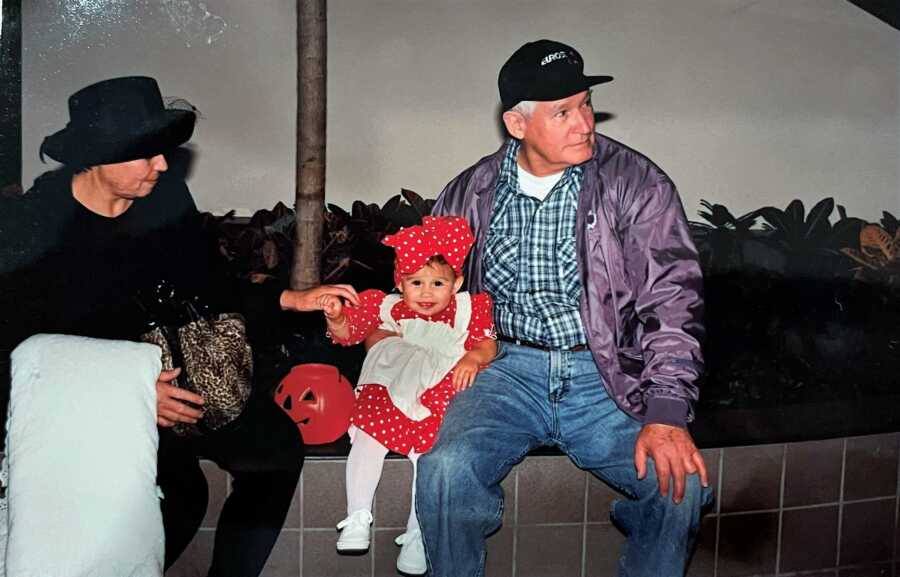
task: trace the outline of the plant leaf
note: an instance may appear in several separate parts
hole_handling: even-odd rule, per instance
[[[824,237],[831,229],[829,218],[834,209],[835,204],[833,198],[825,198],[818,202],[810,211],[805,223],[804,238],[808,239]]]
[[[769,206],[759,209],[759,214],[770,226],[771,230],[784,234],[788,233],[790,226],[787,214],[783,211],[774,207]]]
[[[791,224],[798,225],[804,223],[805,219],[805,209],[802,201],[798,199],[795,199],[789,203],[785,210],[785,213]]]
[[[860,235],[860,246],[862,253],[868,257],[875,258],[879,256],[891,260],[895,254],[893,248],[893,238],[880,226],[876,224],[870,224],[862,228]]]

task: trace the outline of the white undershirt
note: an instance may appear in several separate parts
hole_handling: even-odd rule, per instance
[[[519,189],[522,193],[538,199],[542,202],[561,178],[565,172],[563,171],[545,176],[536,176],[528,172],[517,163],[517,176]]]

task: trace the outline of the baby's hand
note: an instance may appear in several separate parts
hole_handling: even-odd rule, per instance
[[[343,315],[343,304],[340,298],[334,295],[326,294],[319,297],[317,304],[320,306],[327,320],[332,321],[337,320]]]
[[[469,387],[473,382],[480,368],[480,366],[478,362],[466,355],[457,363],[452,372],[452,385],[456,391],[460,391]]]

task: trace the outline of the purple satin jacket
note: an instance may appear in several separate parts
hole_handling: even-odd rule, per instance
[[[684,427],[693,417],[693,404],[698,397],[697,381],[704,368],[700,343],[704,334],[701,270],[680,199],[673,182],[650,159],[618,142],[597,134],[592,158],[585,163],[576,222],[576,248],[583,287],[580,310],[590,349],[609,394],[623,411],[645,423],[661,423]],[[440,194],[432,212],[436,215],[459,215],[467,218],[477,239],[464,268],[470,293],[483,292],[482,263],[484,245],[493,209],[496,185],[505,145],[495,153],[482,159],[451,181]]]

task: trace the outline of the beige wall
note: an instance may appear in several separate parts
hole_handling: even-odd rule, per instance
[[[498,145],[496,74],[505,57],[526,39],[550,36],[573,44],[583,53],[589,72],[613,74],[616,82],[596,89],[596,109],[614,115],[598,129],[648,154],[676,180],[692,218],[701,198],[726,204],[738,213],[766,204],[784,205],[797,196],[808,204],[831,195],[853,214],[876,220],[882,209],[900,212],[900,33],[843,0],[742,1],[734,0],[562,0],[556,1],[490,0],[330,0],[329,11],[328,201],[347,207],[355,198],[380,203],[404,187],[433,197],[451,176]],[[64,95],[97,78],[140,71],[158,76],[166,94],[189,97],[205,114],[193,141],[199,155],[189,182],[201,208],[220,212],[233,207],[244,213],[293,198],[295,97],[294,0],[144,0],[28,0],[23,2],[23,177],[27,183],[43,168],[35,158],[40,138],[62,124]]]
[[[195,156],[189,183],[200,208],[220,213],[233,208],[246,215],[261,207],[271,207],[279,198],[289,203],[293,196],[296,99],[296,0],[22,0],[23,22],[23,183],[28,183],[49,166],[39,163],[38,148],[43,137],[63,127],[68,117],[65,98],[74,91],[97,80],[119,75],[144,74],[157,77],[164,96],[183,97],[199,108],[202,115],[191,141]]]

